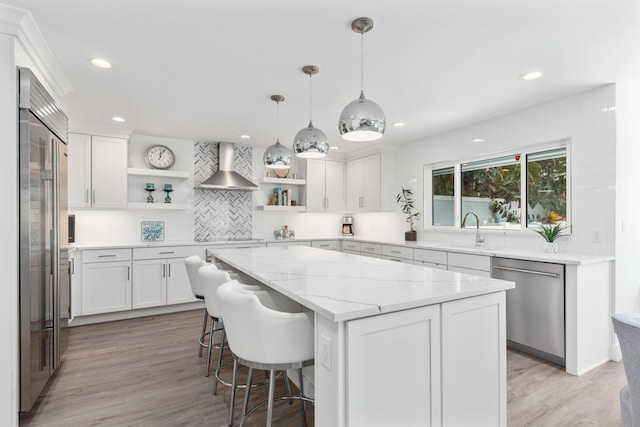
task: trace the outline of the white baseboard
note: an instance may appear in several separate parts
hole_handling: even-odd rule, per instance
[[[205,307],[204,301],[197,301],[195,302],[140,309],[123,311],[101,314],[82,316],[76,316],[71,320],[69,322],[69,326],[72,327],[107,322],[128,319],[144,317],[171,313],[201,309]]]
[[[614,344],[610,345],[610,356],[611,360],[617,362],[621,360],[622,360],[622,355],[619,343],[617,342]]]

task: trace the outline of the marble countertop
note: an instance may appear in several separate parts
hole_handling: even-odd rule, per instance
[[[408,242],[400,239],[394,240],[383,240],[372,237],[356,236],[352,237],[338,236],[322,237],[299,237],[295,239],[277,239],[273,238],[265,239],[256,238],[250,241],[259,243],[332,240],[354,241],[416,248],[421,249],[428,249],[508,258],[553,263],[582,265],[613,261],[615,256],[570,253],[559,253],[553,254],[545,253],[540,250],[533,250],[492,247],[479,247],[456,245],[434,242]],[[248,243],[247,241],[220,240],[207,242],[189,241],[136,242],[117,244],[92,244],[72,245],[70,250],[112,249],[119,248],[137,248],[171,246],[193,246],[222,247],[226,245]]]
[[[336,322],[344,321],[486,294],[514,288],[514,283],[501,280],[371,258],[345,253],[302,246],[264,247],[238,249],[211,249],[217,258],[316,312]]]

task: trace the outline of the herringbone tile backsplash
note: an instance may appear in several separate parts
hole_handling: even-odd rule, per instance
[[[199,241],[252,238],[252,195],[250,191],[215,190],[197,188],[200,184],[218,170],[218,143],[196,142],[194,153],[194,184],[195,188],[194,201],[194,240]],[[252,147],[234,146],[234,170],[245,178],[252,180]]]

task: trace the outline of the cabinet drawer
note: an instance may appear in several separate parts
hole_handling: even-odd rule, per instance
[[[416,260],[414,262],[415,265],[420,265],[426,267],[444,270],[447,270],[447,266],[446,264],[434,263],[426,261]]]
[[[133,250],[133,260],[152,259],[175,258],[185,258],[194,255],[199,255],[202,259],[204,256],[204,247],[184,246],[180,246],[172,247],[169,246],[165,247],[157,247],[135,248]]]
[[[408,260],[413,260],[414,256],[414,249],[406,247],[394,246],[383,245],[381,249],[382,251],[382,255],[394,258],[400,258]]]
[[[84,263],[104,262],[121,261],[127,261],[131,260],[131,249],[127,248],[128,249],[112,249],[90,250],[82,251],[82,259]]]
[[[361,243],[361,245],[360,249],[363,255],[364,254],[368,254],[381,255],[382,251],[382,245],[378,244],[368,243]]]
[[[402,263],[413,264],[413,260],[408,259],[399,257],[385,255],[381,255],[381,259],[383,259],[398,262]]]
[[[448,252],[448,265],[458,267],[483,271],[490,271],[490,264],[491,264],[489,256],[479,255],[464,254],[452,252]]]
[[[269,242],[267,243],[267,247],[278,247],[299,246],[312,246],[310,241],[302,241],[290,240],[292,241],[273,242]]]
[[[329,250],[338,250],[338,241],[334,240],[330,241],[312,241],[312,245],[310,246],[314,247]]]
[[[342,241],[342,249],[343,251],[360,252],[361,248],[361,244],[360,242],[346,241]]]
[[[435,264],[447,264],[447,252],[443,251],[439,251],[426,249],[414,249],[414,260],[418,261],[422,261]]]

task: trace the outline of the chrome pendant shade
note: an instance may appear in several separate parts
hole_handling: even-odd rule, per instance
[[[365,98],[363,87],[364,74],[363,67],[363,46],[361,46],[361,80],[362,84],[360,97],[346,106],[342,112],[339,119],[339,131],[343,139],[351,141],[373,141],[381,138],[385,132],[386,126],[386,121],[384,113],[381,107],[373,101]],[[352,27],[353,31],[361,34],[363,44],[364,34],[373,28],[373,21],[369,18],[358,18],[352,22]]]
[[[275,144],[268,147],[263,156],[263,162],[265,167],[273,169],[289,169],[291,166],[293,158],[293,153],[286,147],[281,144],[279,140],[278,134],[277,139]],[[270,99],[277,103],[278,107],[278,112],[277,123],[278,129],[277,134],[279,133],[279,103],[284,101],[284,97],[280,95],[272,95]]]
[[[323,131],[314,127],[311,118],[312,105],[311,76],[319,72],[319,68],[315,66],[310,65],[303,67],[302,71],[310,77],[310,118],[308,126],[300,130],[295,137],[293,147],[297,157],[304,158],[320,158],[326,156],[329,150],[329,146],[327,137]]]

